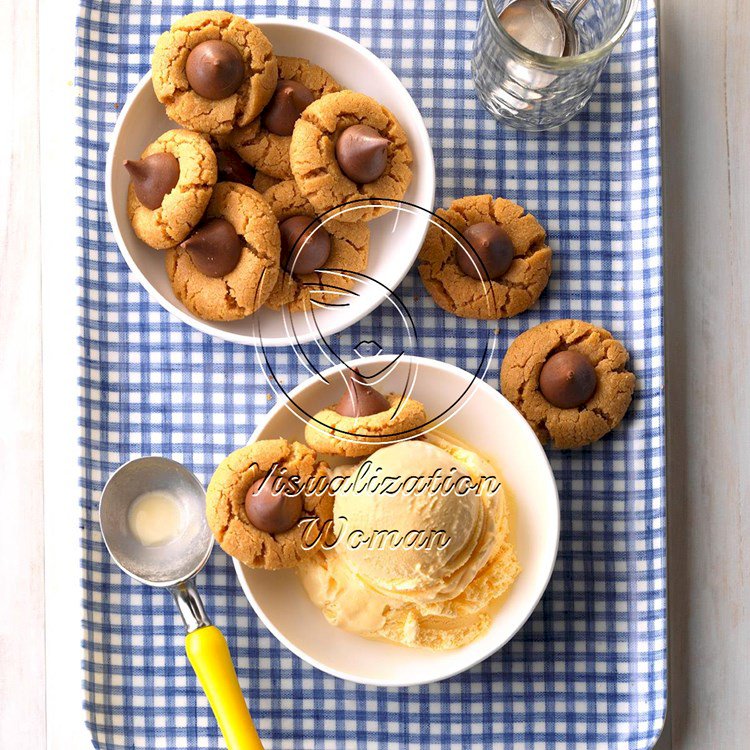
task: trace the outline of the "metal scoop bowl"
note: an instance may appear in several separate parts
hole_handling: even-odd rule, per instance
[[[198,479],[186,468],[173,460],[161,457],[145,457],[135,459],[121,466],[109,479],[102,493],[99,511],[101,531],[106,546],[115,563],[127,574],[145,585],[168,589],[174,598],[186,628],[186,653],[210,703],[229,750],[264,750],[247,708],[224,636],[209,620],[195,584],[195,577],[206,564],[213,546],[213,537],[205,519],[205,491]],[[130,506],[139,496],[152,491],[164,491],[175,498],[180,508],[181,522],[179,532],[173,540],[158,546],[146,546],[132,533],[128,520]]]

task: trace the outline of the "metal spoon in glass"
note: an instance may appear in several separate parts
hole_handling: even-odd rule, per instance
[[[143,584],[167,589],[172,593],[187,630],[185,645],[187,655],[210,703],[229,750],[263,750],[240,687],[225,638],[209,619],[195,585],[195,578],[209,558],[213,544],[213,537],[205,519],[205,490],[196,477],[181,464],[163,457],[144,457],[127,462],[111,476],[102,493],[99,510],[101,530],[105,544],[115,562],[126,573]]]
[[[579,52],[579,38],[574,24],[576,17],[590,0],[575,0],[567,11],[563,12],[552,4],[549,0],[515,0],[503,9],[499,16],[499,20],[508,33],[518,42],[535,53],[553,57],[574,56]]]

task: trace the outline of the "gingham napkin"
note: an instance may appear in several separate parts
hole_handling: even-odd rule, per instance
[[[549,451],[561,495],[562,531],[558,562],[546,595],[525,627],[501,652],[461,676],[430,686],[401,689],[364,688],[322,674],[287,651],[258,621],[239,589],[230,560],[217,549],[200,581],[210,612],[227,635],[255,721],[269,748],[592,748],[649,748],[659,732],[666,702],[665,532],[661,218],[656,15],[651,2],[644,4],[584,114],[555,134],[522,134],[498,125],[477,103],[470,79],[470,53],[480,2],[455,0],[274,3],[83,0],[78,30],[81,405],[82,475],[81,509],[86,709],[95,745],[101,748],[218,748],[224,745],[183,652],[183,628],[168,597],[130,581],[110,562],[97,528],[95,507],[104,481],[121,462],[139,454],[163,454],[184,462],[205,482],[225,453],[244,444],[273,396],[251,349],[223,343],[188,329],[151,301],[126,267],[113,240],[105,210],[103,181],[106,147],[120,107],[149,64],[151,49],[161,31],[185,12],[217,5],[252,16],[292,16],[333,27],[370,48],[397,73],[416,101],[430,130],[437,165],[438,207],[459,196],[486,192],[511,198],[533,211],[547,229],[555,252],[552,282],[533,310],[499,325],[500,354],[517,334],[540,321],[573,315],[604,326],[627,343],[638,380],[638,391],[623,428],[581,452]],[[457,319],[440,311],[425,293],[414,269],[398,290],[416,321],[420,354],[476,369],[488,324]],[[373,338],[387,348],[398,334],[393,308],[383,307],[336,339],[341,350]],[[291,386],[307,376],[291,350],[271,351],[273,366]],[[496,356],[485,378],[497,386],[500,359]]]

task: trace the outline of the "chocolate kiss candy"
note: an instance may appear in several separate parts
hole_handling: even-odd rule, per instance
[[[228,181],[242,184],[251,187],[254,177],[254,171],[233,149],[221,149],[216,151],[217,164],[220,181]]]
[[[540,375],[540,389],[543,395],[552,405],[562,409],[575,408],[587,402],[595,392],[597,385],[597,376],[593,366],[587,357],[574,350],[565,350],[555,354],[548,359],[543,366]]]
[[[489,222],[483,222],[470,226],[463,234],[465,240],[471,245],[476,255],[461,242],[457,250],[457,264],[466,275],[478,280],[499,279],[510,267],[514,257],[514,250],[512,241],[506,231],[496,224]]]
[[[272,133],[281,136],[291,136],[296,122],[306,107],[314,101],[314,95],[309,89],[297,81],[283,79],[278,81],[274,95],[264,111],[262,120],[264,127]]]
[[[281,255],[282,267],[294,275],[302,275],[311,273],[322,266],[330,256],[331,242],[329,233],[322,227],[315,229],[320,225],[318,221],[307,216],[293,216],[283,221],[279,226],[281,237]]]
[[[200,272],[210,277],[216,278],[224,276],[232,271],[237,265],[241,256],[242,242],[231,223],[221,218],[214,218],[209,220],[193,232],[180,246],[189,253],[191,259]]]
[[[358,124],[346,128],[340,135],[336,143],[335,150],[336,158],[343,173],[356,183],[363,184],[375,181],[384,173],[387,165],[387,155],[389,141],[373,128],[366,125]]]
[[[238,90],[244,78],[245,72],[244,63],[240,52],[231,44],[222,40],[209,40],[201,43],[191,50],[188,56],[185,70],[188,82],[193,90],[201,96],[210,100],[220,100],[230,96]]]
[[[388,400],[380,393],[371,387],[358,382],[357,378],[362,377],[356,368],[348,373],[349,379],[347,390],[332,410],[345,417],[363,417],[387,411],[390,407]]]
[[[160,207],[164,198],[176,185],[179,179],[180,169],[178,160],[170,153],[165,152],[151,155],[141,160],[134,161],[128,160],[124,161],[124,165],[131,177],[137,198],[147,209],[154,210]]]
[[[302,496],[284,476],[271,475],[257,480],[249,489],[245,498],[245,508],[248,518],[253,525],[260,530],[272,534],[278,534],[289,530],[296,524],[302,514],[303,504]]]

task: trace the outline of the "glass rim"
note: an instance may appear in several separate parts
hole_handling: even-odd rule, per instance
[[[483,4],[485,13],[489,16],[492,25],[503,41],[509,45],[517,55],[526,61],[555,70],[570,69],[600,60],[612,51],[624,35],[630,26],[636,14],[640,0],[623,0],[623,9],[618,23],[611,35],[602,43],[593,49],[574,56],[558,57],[539,54],[522,45],[508,33],[499,20],[499,14],[493,0],[484,0]]]

